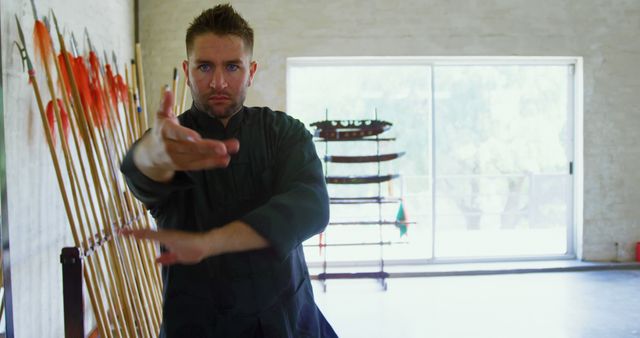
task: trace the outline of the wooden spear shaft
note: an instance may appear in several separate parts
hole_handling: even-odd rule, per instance
[[[45,71],[47,87],[51,96],[52,104],[59,133],[62,145],[63,155],[67,169],[67,174],[72,194],[72,199],[78,223],[74,222],[72,226],[76,229],[80,231],[80,235],[81,245],[87,246],[88,243],[86,234],[82,225],[83,222],[79,208],[78,198],[76,191],[75,182],[73,178],[75,172],[73,167],[68,149],[67,141],[64,135],[63,127],[61,121],[61,116],[53,83],[52,76],[49,66],[48,59],[51,55],[46,55],[43,61]],[[53,136],[54,130],[50,130],[47,122],[47,132]],[[55,153],[55,145],[53,145],[53,150]],[[45,44],[48,42],[41,42]]]
[[[117,193],[118,187],[114,166],[116,162],[111,159],[101,157],[101,152],[97,152],[98,162],[101,172],[107,186],[107,190],[110,190],[108,194],[109,205],[115,219],[118,219],[117,214],[123,215],[121,206],[120,193]],[[124,261],[125,267],[133,277],[137,269],[133,269],[133,265],[139,265],[139,257],[136,256],[136,252],[132,250],[125,245],[122,249],[124,250]],[[109,145],[110,143],[103,128],[97,128],[100,137],[103,152],[109,157],[112,151]],[[139,299],[132,293],[132,298],[138,307],[134,309],[140,322],[146,322],[147,318],[141,316],[139,311],[142,307],[140,302],[146,302],[146,299]],[[139,293],[150,295],[145,286],[148,286],[148,281],[143,280],[143,284],[132,284],[142,289]],[[130,256],[133,251],[134,257]],[[110,177],[111,184],[108,183]],[[113,239],[117,242],[117,237]],[[159,323],[154,326],[159,327]],[[107,169],[105,174],[105,165]],[[111,100],[104,100],[108,102]]]
[[[184,112],[186,100],[186,94],[188,86],[187,82],[187,78],[186,74],[183,81],[182,92],[181,90],[180,104],[178,110],[175,112],[177,116],[178,115],[182,114]]]
[[[90,282],[97,286],[98,285],[97,278],[105,283],[109,282],[115,286],[115,280],[111,273],[108,279],[103,273],[103,265],[108,266],[108,262],[103,263],[100,259],[101,253],[96,253],[89,258],[95,258],[97,261],[97,267],[95,267],[92,259],[86,259],[90,272],[86,272],[85,279],[88,283]],[[102,307],[95,305],[103,303],[97,303],[97,299],[106,299],[108,304],[108,309],[112,309],[121,311],[121,305],[110,297],[102,297],[94,294],[95,290],[91,294],[93,307],[96,309],[97,320],[104,322],[99,324],[99,329],[106,337],[110,337],[112,333],[111,330],[106,330],[108,317]],[[87,193],[85,196],[91,201],[92,197],[90,191],[83,159],[78,144],[76,124],[74,116],[70,114],[69,119],[70,127],[73,138],[76,151]],[[80,198],[87,222],[87,225],[92,239],[95,236],[99,237],[98,231],[92,230],[90,219],[85,202],[85,198]],[[93,202],[89,203],[92,213],[94,221],[98,224],[99,220],[96,214]],[[67,95],[63,95],[66,107],[70,107]],[[62,73],[56,61],[56,69],[61,79]],[[117,337],[121,337],[120,330],[116,330]],[[73,112],[69,108],[67,112]],[[77,175],[74,175],[74,179],[77,179]],[[78,188],[81,185],[77,183]]]
[[[161,292],[158,288],[161,284],[154,270],[153,269],[154,263],[153,263],[155,256],[152,251],[148,250],[146,243],[139,241],[134,241],[142,257],[143,257],[142,262],[144,274],[150,278],[151,287],[150,291],[154,306],[154,314],[157,318],[158,322],[161,322]],[[132,216],[131,221],[131,228],[140,228],[140,220],[142,215],[135,213],[129,193],[125,191],[124,199],[127,204],[126,206]]]
[[[174,103],[172,108],[175,114],[177,115],[177,110],[179,106],[179,103],[177,99],[178,95],[177,96],[178,84],[178,72],[177,68],[174,67],[173,73],[172,86],[171,90],[174,97]],[[160,94],[163,95],[163,93]]]
[[[112,231],[115,218],[113,194],[110,190],[109,177],[106,173],[104,167],[104,160],[101,154],[101,144],[95,130],[101,134],[101,129],[94,127],[92,119],[84,119],[83,123],[86,123],[86,127],[91,141],[94,146],[92,155],[93,160],[92,164],[99,170],[94,177],[94,182],[96,182],[96,186],[101,188],[106,187],[107,191],[104,193],[98,193],[105,189],[97,189],[97,195],[101,206],[100,210],[103,215],[104,221],[102,230],[106,236],[113,238],[113,240],[108,241],[109,251],[118,279],[118,284],[121,296],[127,306],[125,308],[131,332],[136,333],[134,316],[140,324],[142,321],[139,311],[139,306],[134,306],[135,298],[131,298],[130,288],[125,285],[131,285],[131,271],[129,265],[127,265],[128,260],[127,253],[123,251],[117,243],[117,237]],[[126,278],[123,281],[122,277]],[[119,258],[117,254],[120,254]]]
[[[56,174],[57,180],[70,226],[75,245],[78,247],[80,246],[80,240],[76,230],[75,221],[72,214],[70,205],[63,179],[58,159],[53,144],[52,134],[47,121],[38,84],[33,67],[27,53],[21,26],[16,15],[16,21],[18,28],[21,41],[23,45],[20,49],[23,54],[23,60],[27,62],[30,80],[36,98],[37,104],[39,109],[45,135]],[[93,293],[93,288],[91,285],[87,285],[90,293]],[[97,325],[102,325],[99,321]]]
[[[104,254],[104,250],[100,253],[96,252],[98,268],[94,268],[97,272],[93,271],[90,278],[101,278],[105,284],[108,280],[111,285],[117,285],[117,281],[116,278],[111,270],[109,260]],[[78,140],[75,138],[76,148],[79,158],[79,162],[82,169],[87,195],[87,197],[91,202],[92,196],[82,158],[82,153],[79,149],[77,144]],[[120,318],[124,318],[123,307],[118,298],[106,297],[109,308],[113,309],[119,313]],[[87,222],[91,233],[93,234],[92,238],[97,237],[99,242],[100,234],[99,227],[97,227],[95,233],[90,227],[91,222]],[[96,214],[93,202],[88,204],[91,206],[92,214],[97,225],[99,224],[99,220]],[[74,139],[76,134],[75,127],[76,129],[75,119],[71,117],[70,122],[71,127],[75,129],[73,131]],[[108,279],[103,273],[105,266],[108,272]],[[102,253],[105,262],[103,264],[99,257]],[[91,280],[95,285],[99,285],[95,279]],[[120,330],[116,330],[116,334],[120,337]],[[81,200],[84,206],[84,199]]]
[[[75,149],[80,167],[87,194],[85,196],[91,201],[92,197],[84,164],[83,156],[78,144],[76,120],[73,115],[69,115],[69,120],[71,132],[74,140]],[[95,285],[99,285],[95,278],[99,278],[104,282],[110,281],[111,285],[116,285],[115,278],[111,272],[108,278],[103,275],[103,264],[111,271],[108,260],[104,256],[105,264],[100,259],[100,255],[105,252],[95,254],[98,267],[94,268],[91,264],[90,269],[94,270],[91,275],[91,280]],[[92,238],[95,236],[100,237],[99,228],[97,225],[96,230],[92,230],[90,218],[86,210],[84,198],[81,198],[82,205],[86,215],[87,225]],[[119,301],[110,297],[106,297],[108,308],[114,309],[120,313],[120,317],[123,317],[122,307]],[[88,203],[91,207],[91,214],[96,225],[99,224],[99,219],[96,213],[95,208],[93,203]],[[56,69],[60,79],[62,77],[62,73],[59,65],[56,61]],[[66,106],[70,106],[67,95],[63,95]],[[120,330],[116,330],[118,337],[120,337]],[[101,314],[102,318],[107,318],[106,314]],[[105,332],[104,335],[110,335],[112,332]],[[75,112],[68,108],[68,112]]]
[[[99,265],[102,265],[100,260],[98,257],[98,263],[99,267],[97,269],[98,273],[91,273],[92,278],[96,278],[96,276],[100,276],[104,282],[110,281],[112,285],[117,285],[117,281],[116,278],[111,271],[110,265],[105,255],[105,265],[109,274],[109,279],[106,279],[103,275],[103,268]],[[81,153],[77,145],[77,139],[74,140],[76,141],[76,150],[80,159],[79,161],[83,172],[83,176],[87,190],[87,196],[91,201],[91,196],[90,189],[88,185],[87,177],[81,157]],[[109,307],[119,312],[122,319],[123,317],[122,306],[117,298],[113,298],[113,303],[111,297],[107,297],[107,301],[109,305]],[[90,203],[95,220],[98,221],[93,203]],[[70,125],[75,128],[74,118],[70,118]],[[98,285],[95,279],[93,281],[95,285]],[[117,330],[118,337],[120,335],[119,329]],[[73,134],[75,138],[76,131],[74,130]],[[96,236],[100,237],[99,230]],[[69,74],[70,78],[75,79]],[[57,68],[60,74],[59,66]],[[89,226],[90,228],[90,222],[88,222]],[[76,110],[74,113],[78,113]],[[97,256],[99,257],[99,253]]]
[[[129,76],[128,66],[125,63],[125,80],[128,84],[128,98],[129,108],[128,112],[125,116],[128,122],[126,125],[127,126],[129,141],[129,146],[131,146],[136,139],[135,134],[136,127],[135,126],[135,109],[133,101],[134,101],[134,91],[133,93],[134,88]]]
[[[147,113],[146,98],[144,78],[141,47],[140,43],[136,43],[135,46],[136,61],[139,83],[138,87],[139,87],[140,100],[142,109],[142,122],[141,135],[149,126]]]
[[[99,185],[107,189],[106,194],[100,194],[100,198],[102,198],[104,204],[108,206],[105,212],[107,220],[103,229],[104,233],[113,239],[109,243],[115,242],[117,240],[112,231],[113,226],[117,224],[118,220],[118,216],[115,210],[115,204],[114,197],[110,188],[110,181],[111,181],[105,172],[103,161],[101,154],[108,151],[105,144],[105,139],[103,131],[101,128],[96,128],[99,135],[95,135],[93,127],[89,127],[93,137],[99,136],[99,140],[95,140],[98,146],[94,149],[96,158],[101,175],[99,178],[105,181],[100,180]],[[124,265],[124,269],[128,273],[124,276],[125,278],[122,292],[127,294],[131,300],[135,303],[136,299],[131,297],[131,289],[132,285],[129,277],[131,272],[126,263],[126,259],[122,256],[127,256],[117,244],[115,246],[115,251],[120,257],[116,257],[117,261]],[[139,312],[139,304],[136,304],[132,309],[139,326],[144,324]]]
[[[124,245],[119,248],[123,253],[125,267],[132,278],[130,281],[130,286],[129,291],[133,300],[136,304],[135,312],[142,329],[150,330],[151,326],[146,317],[142,314],[141,309],[150,307],[145,298],[140,296],[146,294],[145,285],[138,283],[134,283],[135,277],[142,279],[139,275],[139,269],[135,269],[137,258],[134,251],[131,250],[130,243],[124,238]],[[114,162],[111,156],[111,148],[105,130],[98,128],[102,140],[103,150],[106,155],[106,159],[107,174],[111,179],[107,187],[109,191],[110,201],[110,208],[114,215],[113,219],[120,220],[124,219],[124,215],[120,198],[119,188],[113,170]],[[147,333],[153,335],[152,331]],[[114,241],[118,240],[114,237]],[[134,292],[138,289],[138,293]]]
[[[138,246],[138,242],[131,239],[127,243],[134,254],[134,258],[136,265],[136,271],[140,275],[138,277],[144,284],[144,292],[146,299],[143,300],[146,302],[145,308],[151,308],[152,322],[155,333],[159,330],[161,320],[158,301],[154,296],[155,290],[154,286],[159,285],[157,280],[151,278],[155,275],[148,273],[148,261],[152,258],[146,252],[141,250]],[[111,126],[110,133],[106,133],[111,137],[107,142],[107,146],[110,142],[115,148],[121,150],[119,154],[116,150],[116,158],[123,158],[126,148],[124,148],[122,127],[111,115],[118,114],[111,108],[118,108],[109,106],[109,113],[107,116],[107,123]],[[114,181],[113,189],[117,191],[118,209],[121,216],[123,224],[128,222],[134,217],[127,206],[128,202],[125,197],[124,192],[120,190],[120,186],[117,173],[112,173]],[[120,162],[110,158],[110,162],[112,162],[112,168],[119,167]],[[103,90],[105,97],[105,102],[109,102],[109,91]]]
[[[130,60],[132,61],[131,66],[131,70],[132,82],[134,86],[134,98],[136,101],[136,108],[135,117],[137,129],[135,132],[135,139],[137,139],[142,135],[144,128],[144,123],[142,107],[141,102],[140,89],[138,86],[138,79],[137,68],[134,60]]]
[[[117,220],[122,219],[121,204],[119,200],[119,193],[116,192],[117,188],[116,175],[114,171],[114,161],[109,159],[112,150],[108,143],[110,143],[106,136],[106,131],[102,128],[96,128],[101,142],[102,152],[96,152],[99,166],[107,190],[106,199],[108,201],[113,221],[108,224],[118,224]],[[130,287],[127,290],[132,300],[136,305],[133,309],[137,319],[142,328],[149,328],[146,317],[142,314],[141,309],[145,307],[142,303],[146,300],[140,299],[139,294],[132,292],[138,288],[144,288],[144,285],[134,283],[135,279],[136,271],[134,267],[136,264],[136,258],[131,256],[132,252],[128,246],[126,239],[124,246],[118,245],[119,241],[119,237],[114,237],[114,242],[116,242],[116,248],[122,255],[124,267],[128,274],[124,276],[128,278]],[[106,230],[111,232],[111,227]],[[141,290],[140,294],[146,293]],[[105,157],[101,156],[104,152]]]
[[[53,85],[52,75],[47,61],[44,62],[48,86],[53,102],[53,106],[60,137],[70,183],[77,216],[79,221],[76,226],[81,233],[84,250],[88,250],[91,247],[90,238],[85,230],[85,226],[89,227],[89,234],[91,233],[88,213],[83,198],[78,196],[82,194],[73,161],[69,148],[68,141],[64,135],[64,130],[60,111],[57,104],[57,99]],[[93,294],[95,290],[89,286],[90,282],[97,286],[96,273],[93,264],[88,264],[87,277],[92,279],[86,279],[93,307],[96,311],[96,315],[99,326],[103,329],[106,327],[104,305],[103,303],[98,303]],[[59,76],[61,75],[60,69],[55,57],[55,53],[52,49],[54,59],[54,63]],[[80,203],[87,221],[83,221],[82,214],[80,210]],[[70,128],[73,120],[72,116],[68,116]],[[72,133],[75,139],[75,129]],[[111,336],[107,332],[104,336]],[[110,303],[109,306],[114,306]],[[63,97],[67,96],[63,94]]]
[[[66,67],[69,77],[69,81],[71,85],[73,94],[74,104],[78,113],[81,128],[80,129],[83,136],[84,134],[86,152],[91,159],[92,152],[89,143],[93,140],[87,132],[82,126],[86,126],[88,125],[86,120],[78,89],[72,74],[71,73],[71,64],[67,53],[65,44],[57,24],[57,20],[54,13],[53,15],[61,50],[63,54]],[[128,325],[125,326],[129,328],[131,333],[135,332],[135,327],[132,319],[130,306],[124,306],[125,310],[125,319]],[[98,176],[94,161],[89,160],[90,169],[95,183]],[[119,276],[123,276],[121,273],[116,273],[116,281],[120,287],[119,289],[122,290],[124,284]],[[121,271],[116,259],[114,266],[118,272]],[[103,216],[103,221],[108,224],[108,220]],[[100,191],[98,186],[96,192]],[[107,265],[108,270],[110,265]]]
[[[150,230],[152,227],[148,217],[148,213],[144,210],[140,204],[135,202],[130,192],[127,190],[125,193],[125,198],[129,207],[132,211],[132,215],[136,215],[133,219],[132,228],[141,229],[145,228]],[[162,284],[162,280],[159,266],[155,264],[156,250],[152,241],[140,241],[137,243],[144,244],[142,248],[146,253],[149,258],[147,272],[154,277],[155,283],[159,288]],[[155,295],[159,304],[162,304],[162,290],[158,289]]]
[[[110,194],[110,196],[116,196],[116,204],[121,220],[126,217],[123,207],[122,195],[117,182],[117,175],[115,172],[116,161],[110,156],[114,151],[113,147],[108,146],[111,145],[117,147],[117,138],[114,134],[112,127],[109,134],[106,129],[104,134],[102,133],[103,129],[99,129],[103,143],[103,149],[105,154],[110,158],[106,158],[111,165],[106,167],[108,167],[113,180],[113,192],[117,191],[117,194]],[[110,117],[113,113],[112,107],[110,103],[113,100],[109,100],[108,91],[104,90],[104,86],[99,86],[103,89],[101,92],[103,96],[103,101],[106,102],[109,112],[107,115],[108,124],[112,126]],[[144,282],[143,289],[141,292],[145,293],[147,297],[150,297],[151,284],[149,279],[143,275],[137,277]],[[138,254],[137,248],[131,246],[130,250],[134,253],[134,263],[137,264],[137,272],[141,271],[140,262],[140,257]],[[153,318],[156,333],[159,326],[159,318]],[[143,299],[146,302],[152,302],[153,298]],[[99,84],[103,82],[98,79]],[[110,138],[106,138],[107,134]],[[157,314],[154,310],[153,314]],[[133,243],[127,243],[130,245]]]
[[[38,84],[34,71],[31,67],[29,70],[30,79],[40,113],[41,119],[50,153],[56,174],[57,180],[63,201],[68,220],[71,226],[72,235],[76,246],[80,248],[81,242],[77,232],[76,222],[73,217],[61,170],[53,142],[51,130],[49,127],[46,117]],[[94,297],[90,297],[93,305],[98,311],[102,308]],[[98,320],[98,324],[104,331],[104,318],[101,314]],[[87,285],[90,295],[95,295],[95,288],[91,285]],[[83,270],[85,277],[89,277],[87,270]]]

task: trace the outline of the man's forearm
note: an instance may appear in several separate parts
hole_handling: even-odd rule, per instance
[[[241,221],[234,221],[222,227],[213,229],[206,234],[208,243],[210,244],[208,256],[213,256],[228,253],[253,250],[265,248],[270,246],[269,242],[249,225]]]

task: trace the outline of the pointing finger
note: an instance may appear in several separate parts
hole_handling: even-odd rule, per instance
[[[173,94],[166,86],[166,88],[163,94],[161,102],[159,111],[157,112],[159,118],[168,118],[175,117],[175,115],[173,111],[174,99]]]

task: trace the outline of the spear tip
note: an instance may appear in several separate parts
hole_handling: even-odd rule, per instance
[[[24,48],[25,46],[25,40],[22,28],[18,17],[16,13],[15,17],[18,29],[19,37],[23,46]]]
[[[17,46],[21,56],[23,68],[24,70],[25,65],[30,72],[33,68],[32,64],[26,49],[26,45],[24,36],[22,28],[18,17],[16,13],[15,17],[18,29],[18,31],[20,42],[22,46],[16,41],[14,41]]]
[[[71,32],[71,47],[72,51],[74,54],[74,56],[80,56],[80,54],[78,48],[78,43],[73,32]]]
[[[48,32],[50,32],[51,31],[50,22],[49,18],[45,16],[44,18],[43,16],[43,22]]]
[[[112,60],[115,67],[116,73],[119,74],[119,69],[116,55],[115,51],[112,50]]]
[[[93,51],[95,53],[97,52],[94,45],[93,45],[91,40],[90,37],[87,27],[86,28],[85,26],[84,31],[90,51]]]
[[[36,8],[35,3],[35,1],[33,0],[30,1],[31,5],[32,11],[34,18],[35,21],[38,21],[38,17]]]
[[[60,34],[60,31],[58,23],[57,18],[53,9],[50,10],[50,11],[53,18],[54,24],[56,28],[57,33]]]

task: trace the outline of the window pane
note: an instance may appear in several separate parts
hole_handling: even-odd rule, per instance
[[[436,203],[436,257],[446,257],[563,254],[567,251],[567,233],[571,217],[571,201],[572,181],[569,172],[569,163],[572,156],[572,144],[570,137],[569,108],[571,104],[569,93],[569,66],[482,66],[438,66],[435,71]]]
[[[385,259],[425,259],[431,256],[431,207],[430,170],[431,166],[430,67],[421,65],[358,64],[351,60],[352,65],[291,65],[288,70],[287,86],[288,94],[287,109],[289,114],[307,124],[327,118],[333,120],[378,119],[391,122],[394,126],[380,137],[397,137],[395,142],[345,142],[317,143],[318,155],[367,155],[406,152],[404,156],[394,161],[364,164],[346,164],[328,163],[325,173],[332,176],[369,175],[400,173],[401,178],[390,183],[353,185],[329,185],[329,194],[333,197],[371,197],[376,196],[403,197],[405,210],[409,220],[418,223],[409,225],[408,234],[401,237],[399,229],[392,225],[383,225],[381,229],[376,225],[333,225],[328,227],[324,236],[327,244],[368,243],[383,241],[394,243],[383,247]],[[400,203],[380,204],[367,204],[331,205],[331,222],[390,220],[395,221]],[[305,253],[309,262],[321,262],[325,253],[328,261],[374,261],[380,259],[380,247],[376,245],[333,246],[321,251],[316,247],[307,247]],[[317,245],[320,241],[317,236],[307,241],[307,245]]]

